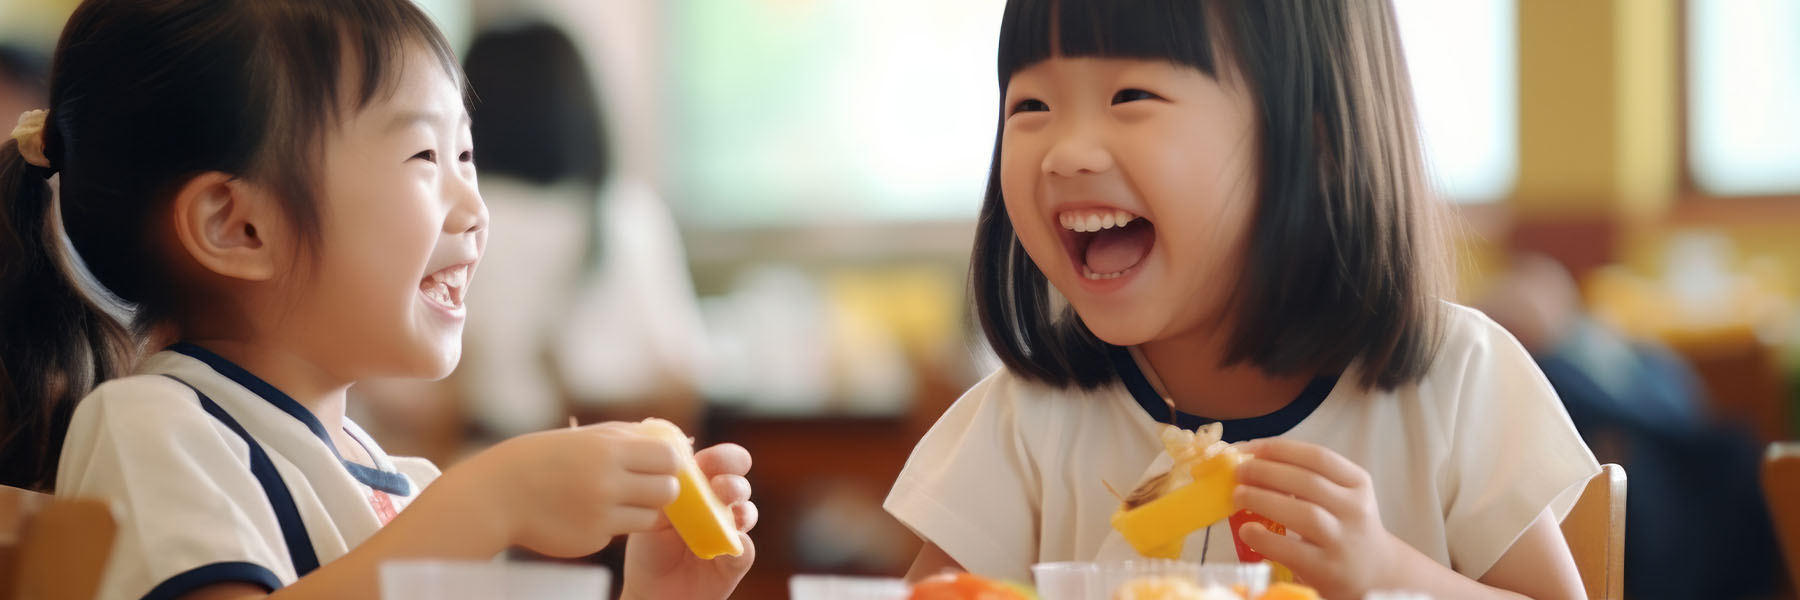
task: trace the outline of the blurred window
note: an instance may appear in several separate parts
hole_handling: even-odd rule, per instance
[[[667,5],[666,187],[687,221],[709,226],[732,227],[882,221],[969,219],[976,215],[993,149],[998,99],[993,69],[996,39],[1004,3],[998,0],[915,0],[907,2],[869,2],[862,0],[671,0]],[[1509,192],[1517,172],[1515,0],[1397,0],[1401,32],[1412,72],[1431,177],[1443,196],[1465,202],[1493,202]]]
[[[994,141],[998,100],[993,63],[1003,3],[995,0],[912,0],[905,2],[870,2],[866,0],[672,0],[666,4],[669,32],[667,187],[685,219],[724,227],[909,220],[972,219],[978,210]]]
[[[1687,11],[1688,161],[1695,185],[1706,194],[1718,196],[1800,194],[1800,32],[1800,3],[1792,0],[1688,0]]]
[[[1414,88],[1427,165],[1435,187],[1442,196],[1457,203],[1495,203],[1511,192],[1517,173],[1518,136],[1516,0],[1394,0],[1398,23]]]

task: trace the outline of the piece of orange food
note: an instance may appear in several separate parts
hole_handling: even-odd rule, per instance
[[[1191,432],[1172,426],[1164,426],[1161,435],[1165,450],[1174,461],[1168,473],[1149,479],[1123,498],[1121,507],[1112,518],[1112,525],[1137,552],[1145,557],[1179,559],[1183,541],[1191,533],[1228,517],[1237,510],[1231,496],[1236,484],[1236,467],[1250,457],[1222,441],[1222,423],[1212,423]]]
[[[1304,585],[1289,583],[1273,583],[1258,600],[1320,600],[1320,596],[1314,589]]]
[[[1110,600],[1244,600],[1242,595],[1218,586],[1204,587],[1190,580],[1177,577],[1149,577],[1130,581],[1113,592]]]
[[[663,419],[649,418],[636,425],[640,433],[666,441],[675,447],[681,462],[677,472],[679,492],[675,501],[665,507],[664,511],[673,527],[696,556],[709,560],[721,555],[739,556],[744,552],[732,511],[718,500],[706,476],[699,468],[694,458],[693,440],[672,423]]]
[[[1015,584],[991,580],[966,573],[946,573],[928,578],[913,586],[909,600],[1037,600],[1036,596],[1028,588]]]

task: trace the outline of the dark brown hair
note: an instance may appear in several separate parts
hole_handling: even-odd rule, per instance
[[[185,181],[204,172],[220,172],[265,184],[276,193],[300,239],[312,248],[320,234],[314,190],[326,132],[343,118],[342,110],[360,110],[396,86],[405,48],[422,45],[460,86],[462,79],[450,47],[428,17],[407,0],[87,0],[74,11],[60,38],[51,69],[49,119],[43,132],[48,169],[28,164],[11,138],[0,144],[0,484],[50,489],[67,424],[77,401],[100,382],[119,375],[133,363],[145,331],[171,316],[183,297],[150,244],[160,214]],[[132,314],[130,327],[108,314],[79,284],[82,267]],[[54,203],[47,177],[59,174],[60,201]]]
[[[576,44],[560,29],[548,23],[533,22],[485,31],[469,47],[464,58],[464,69],[475,104],[472,131],[476,155],[482,157],[481,170],[484,175],[506,175],[540,186],[571,182],[582,185],[581,209],[585,218],[588,246],[583,254],[591,265],[601,246],[598,223],[600,192],[613,167],[607,130],[588,71]]]
[[[1360,361],[1363,386],[1389,389],[1421,378],[1439,347],[1439,287],[1448,273],[1441,248],[1438,206],[1426,191],[1411,92],[1391,4],[1386,0],[1009,0],[1001,28],[998,67],[1001,98],[1013,74],[1053,55],[1168,60],[1216,76],[1222,59],[1233,61],[1254,98],[1258,116],[1257,200],[1245,260],[1226,308],[1232,319],[1226,362],[1252,364],[1275,375],[1340,370]],[[970,279],[976,317],[990,346],[1009,369],[1023,377],[1056,385],[1091,388],[1115,381],[1108,345],[1089,332],[1070,308],[1055,309],[1047,280],[1020,245],[1006,210],[999,181],[1000,141],[998,137],[972,255]]]

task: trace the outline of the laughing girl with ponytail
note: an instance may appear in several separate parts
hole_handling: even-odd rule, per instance
[[[744,536],[740,555],[707,562],[691,553],[659,510],[677,497],[677,469],[693,459],[746,532],[757,519],[744,476],[751,458],[740,446],[714,446],[686,459],[672,443],[617,423],[533,433],[503,442],[443,473],[424,459],[389,456],[345,414],[349,387],[368,378],[443,378],[460,359],[464,295],[484,250],[489,217],[478,191],[462,72],[441,32],[411,0],[86,0],[72,14],[53,57],[48,109],[28,111],[0,148],[0,483],[107,501],[119,525],[98,598],[375,598],[378,564],[398,558],[488,559],[515,545],[553,556],[591,555],[619,535],[631,535],[622,588],[626,597],[723,598],[751,565],[755,549]]]

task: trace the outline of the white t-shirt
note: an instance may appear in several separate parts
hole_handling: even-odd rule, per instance
[[[1445,344],[1422,381],[1386,392],[1358,390],[1355,366],[1338,378],[1319,379],[1288,406],[1267,416],[1223,422],[1227,441],[1271,436],[1306,441],[1331,449],[1368,470],[1374,483],[1382,522],[1389,531],[1428,556],[1473,579],[1483,575],[1547,506],[1560,521],[1598,467],[1553,390],[1527,354],[1505,330],[1474,309],[1446,304]],[[1027,582],[1031,563],[1134,558],[1137,554],[1109,525],[1119,503],[1102,482],[1124,491],[1171,466],[1157,434],[1169,410],[1122,349],[1115,360],[1122,382],[1089,392],[1028,382],[1003,368],[974,386],[940,418],[916,447],[884,505],[891,514],[973,573]],[[1183,559],[1208,562],[1238,562],[1232,526],[1216,524],[1186,539]],[[1206,420],[1185,414],[1180,425],[1190,428]]]
[[[440,472],[423,458],[389,458],[358,426],[346,419],[345,430],[373,456],[374,469],[341,459],[319,421],[296,401],[236,365],[195,345],[179,344],[148,359],[137,375],[106,382],[85,398],[75,410],[60,458],[56,494],[104,499],[112,505],[119,528],[98,597],[102,599],[171,598],[212,583],[248,582],[274,590],[359,545],[415,498]]]

